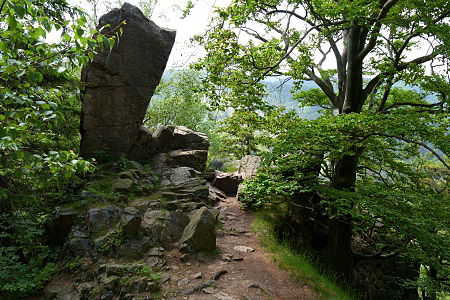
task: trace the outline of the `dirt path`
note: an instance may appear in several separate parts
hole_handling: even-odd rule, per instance
[[[170,252],[167,270],[164,274],[170,276],[170,281],[162,285],[162,295],[171,300],[189,300],[194,299],[203,300],[239,300],[243,299],[250,300],[288,300],[317,299],[312,291],[291,280],[288,273],[279,269],[272,261],[270,255],[261,248],[255,235],[250,229],[253,217],[241,209],[236,198],[227,198],[227,200],[219,203],[220,217],[223,223],[222,229],[218,231],[217,244],[220,254],[212,257],[184,257],[177,251]],[[236,246],[250,247],[250,252],[237,251]],[[215,276],[216,282],[207,282]]]

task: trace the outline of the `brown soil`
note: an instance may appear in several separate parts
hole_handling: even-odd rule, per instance
[[[189,258],[185,263],[180,262],[180,252],[170,252],[168,263],[170,270],[163,275],[170,275],[171,280],[167,283],[162,285],[162,296],[172,300],[212,300],[210,299],[233,300],[249,299],[256,300],[289,300],[316,299],[320,298],[307,287],[293,281],[287,272],[279,269],[273,262],[270,255],[260,246],[257,238],[250,228],[253,219],[252,215],[240,209],[239,202],[234,198],[229,198],[219,204],[220,216],[223,223],[223,229],[218,231],[217,244],[220,254],[208,257]],[[183,292],[195,287],[211,278],[220,271],[227,272],[218,279],[215,287],[204,290],[200,290],[190,295],[182,295]],[[254,252],[240,252],[235,250],[234,246],[245,246],[253,248]],[[192,279],[193,275],[202,272],[202,278]],[[233,256],[230,262],[226,257]],[[184,278],[184,284],[179,283]],[[186,280],[190,283],[185,284]]]

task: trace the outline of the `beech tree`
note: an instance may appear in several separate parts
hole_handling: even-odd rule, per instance
[[[284,136],[284,150],[272,156],[272,164],[284,160],[285,166],[295,164],[295,150],[305,156],[309,151],[316,160],[313,168],[317,177],[322,170],[328,179],[327,184],[335,192],[328,194],[327,224],[328,238],[324,256],[329,266],[337,273],[348,274],[351,254],[351,242],[355,227],[353,212],[356,199],[350,195],[355,192],[357,179],[362,177],[363,157],[373,153],[375,144],[379,142],[380,151],[393,145],[415,147],[429,153],[440,167],[448,170],[449,138],[448,132],[449,92],[449,25],[450,5],[449,1],[399,0],[287,0],[233,0],[228,7],[217,9],[214,21],[205,36],[197,37],[208,53],[196,66],[206,71],[205,87],[216,102],[238,110],[270,111],[263,99],[264,89],[260,81],[269,76],[282,76],[286,80],[293,80],[297,89],[292,92],[302,105],[316,105],[330,109],[326,121],[293,122],[295,115],[276,117],[286,123],[272,122],[269,128],[273,137]],[[314,81],[319,89],[300,91],[303,81]],[[399,83],[419,87],[422,92],[405,91],[395,86]],[[373,170],[368,173],[379,182],[384,181],[385,172]],[[305,134],[302,143],[298,141],[300,132]],[[294,190],[299,187],[288,186],[288,190]],[[280,176],[273,184],[283,181]],[[330,145],[335,141],[340,147]],[[424,95],[432,95],[432,101]],[[288,146],[288,142],[299,147]],[[303,128],[309,128],[310,135]]]

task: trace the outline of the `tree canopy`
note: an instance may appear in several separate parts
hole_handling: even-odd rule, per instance
[[[358,239],[363,239],[374,257],[394,256],[401,252],[432,269],[439,267],[439,279],[435,276],[433,289],[428,284],[430,295],[436,290],[448,288],[448,268],[444,265],[449,253],[440,246],[448,243],[449,196],[448,192],[449,118],[449,26],[450,4],[446,1],[404,1],[400,0],[374,1],[246,1],[234,0],[229,6],[217,10],[214,21],[206,35],[197,37],[208,53],[196,66],[206,71],[205,89],[218,104],[233,107],[235,111],[250,111],[260,117],[259,132],[266,134],[266,171],[249,183],[245,197],[250,205],[288,200],[298,219],[312,219],[321,226],[326,240],[319,250],[329,267],[339,274],[349,274],[353,256],[362,257],[364,253],[356,253],[352,245]],[[264,101],[264,88],[260,81],[269,76],[277,76],[294,82],[293,96],[301,105],[322,107],[322,116],[315,120],[301,120],[296,114],[276,111]],[[302,91],[304,81],[316,82],[318,89]],[[436,250],[433,260],[426,254],[431,248]],[[401,212],[408,208],[413,212],[408,216]],[[384,225],[379,228],[372,226],[378,221]]]

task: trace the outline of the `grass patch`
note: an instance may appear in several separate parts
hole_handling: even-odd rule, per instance
[[[295,281],[306,285],[319,295],[320,299],[341,300],[354,300],[358,299],[349,291],[342,288],[337,284],[328,276],[321,274],[311,261],[305,256],[295,251],[287,243],[277,239],[274,229],[276,223],[276,219],[280,217],[274,211],[262,210],[256,214],[256,217],[252,225],[252,230],[257,233],[262,246],[267,250],[272,253],[272,257],[279,267],[289,272],[291,276]]]

